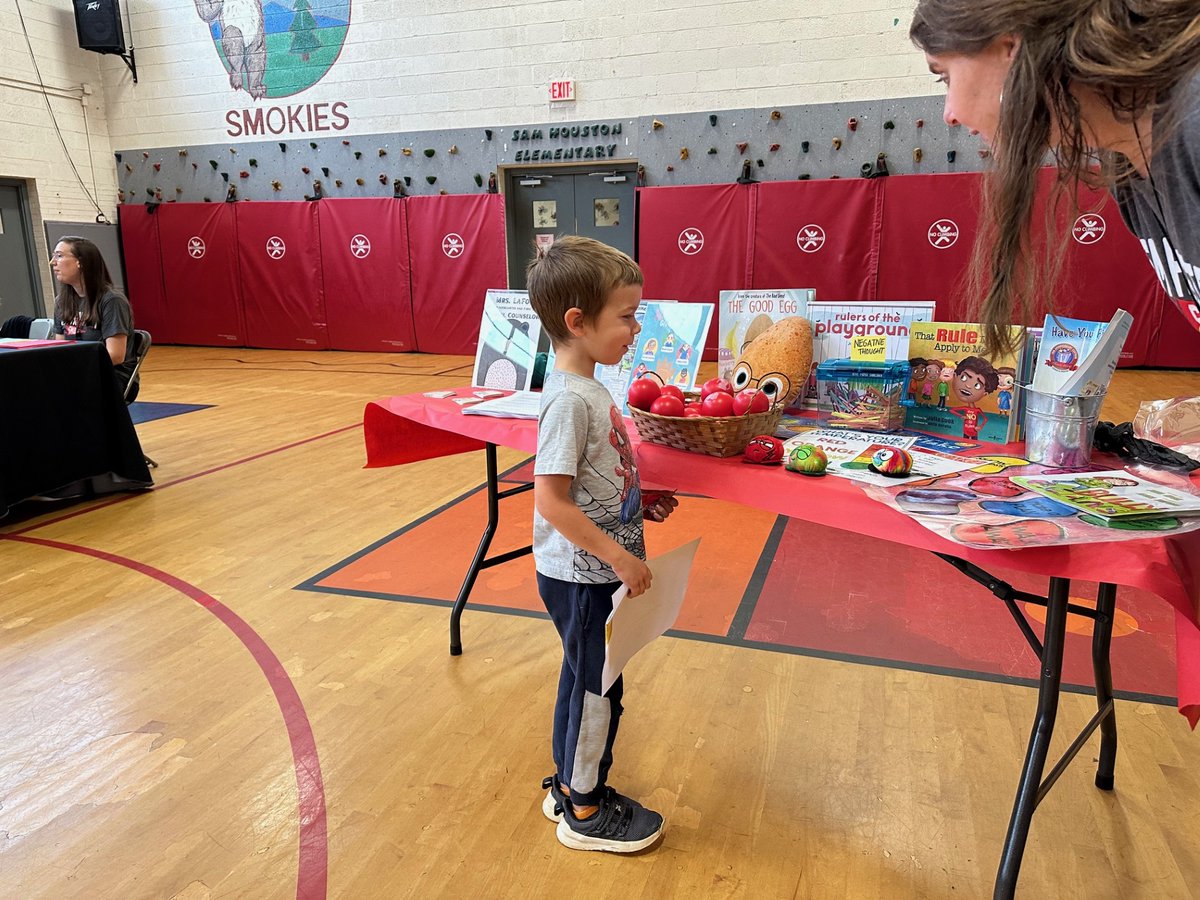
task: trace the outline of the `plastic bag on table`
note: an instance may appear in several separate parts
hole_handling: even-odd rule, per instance
[[[1200,459],[1200,397],[1193,396],[1151,401],[1143,401],[1134,419],[1133,428],[1137,437],[1158,443],[1194,459]]]

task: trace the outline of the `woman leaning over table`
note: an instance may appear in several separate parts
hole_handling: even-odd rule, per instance
[[[103,341],[113,364],[120,388],[123,393],[133,372],[135,362],[129,352],[134,328],[132,310],[128,300],[113,286],[111,276],[100,251],[94,243],[82,237],[65,236],[55,245],[50,266],[61,287],[55,301],[54,328],[56,339],[65,340]]]
[[[944,117],[948,125],[964,125],[990,145],[994,167],[985,182],[985,221],[994,223],[990,234],[977,243],[974,275],[990,346],[1004,345],[1007,324],[1033,321],[1042,298],[1050,296],[1061,251],[1039,261],[1028,242],[1037,175],[1049,149],[1058,161],[1055,189],[1073,198],[1078,183],[1101,184],[1113,191],[1127,225],[1139,239],[1166,292],[1193,326],[1200,329],[1200,4],[1195,0],[918,0],[910,30],[911,40],[925,52],[929,68],[947,87]]]

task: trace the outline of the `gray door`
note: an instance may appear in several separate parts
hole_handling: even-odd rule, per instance
[[[25,315],[37,318],[44,315],[33,237],[27,210],[25,188],[23,183],[0,179],[0,322],[14,315]]]
[[[627,169],[598,171],[561,169],[535,170],[508,173],[507,184],[509,286],[513,289],[525,289],[525,269],[540,241],[550,241],[557,235],[578,234],[594,238],[633,256],[636,163]]]

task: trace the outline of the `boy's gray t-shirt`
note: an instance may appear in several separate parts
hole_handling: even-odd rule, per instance
[[[1151,178],[1134,177],[1114,189],[1123,217],[1133,233],[1138,237],[1164,289],[1195,329],[1200,329],[1200,73],[1179,85],[1178,116],[1163,135],[1156,126],[1152,144]],[[1166,319],[1163,324],[1168,325],[1174,320]]]
[[[571,496],[577,507],[612,539],[639,558],[645,559],[640,485],[635,461],[623,420],[607,389],[595,379],[555,370],[548,375],[543,388],[534,475],[572,475]],[[619,580],[610,566],[574,545],[554,529],[535,509],[533,544],[536,570],[544,576],[575,583],[611,583]]]

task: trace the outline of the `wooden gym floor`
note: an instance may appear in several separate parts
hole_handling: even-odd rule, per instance
[[[559,658],[553,627],[543,619],[467,611],[464,656],[449,658],[444,608],[295,590],[296,585],[481,483],[481,453],[383,470],[363,470],[362,407],[373,397],[467,383],[471,361],[458,357],[156,347],[146,364],[142,400],[214,406],[138,426],[145,450],[159,462],[156,491],[71,506],[25,507],[0,523],[0,896],[26,898],[549,897],[572,891],[593,898],[972,898],[989,896],[1036,699],[1030,688],[670,638],[652,644],[630,667],[613,783],[666,815],[667,835],[657,848],[630,858],[570,851],[558,844],[540,809],[540,779],[550,771],[548,732]],[[1038,810],[1025,857],[1020,897],[1189,898],[1200,892],[1200,739],[1171,706],[1118,702],[1120,745],[1115,793],[1095,790],[1093,754],[1085,749]],[[1103,418],[1127,421],[1141,398],[1200,393],[1200,373],[1120,372]],[[1063,695],[1055,746],[1060,751],[1095,708],[1089,696]],[[523,458],[501,449],[502,468]]]

